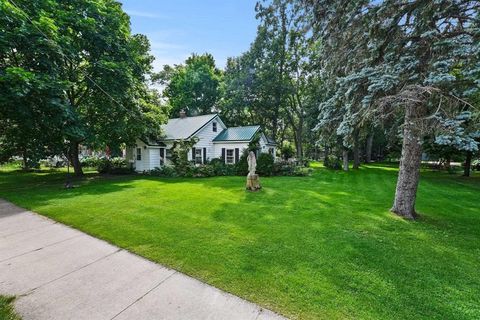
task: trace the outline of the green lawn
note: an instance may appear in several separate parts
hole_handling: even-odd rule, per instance
[[[435,172],[423,171],[418,197],[419,222],[409,222],[393,216],[389,211],[394,193],[397,169],[388,165],[372,165],[349,173],[329,171],[317,166],[312,177],[286,177],[262,178],[263,190],[257,194],[244,192],[244,177],[224,177],[200,179],[169,179],[139,176],[123,177],[99,177],[91,173],[72,190],[62,190],[64,173],[35,173],[24,174],[8,171],[0,172],[0,197],[82,230],[153,260],[183,272],[292,318],[307,319],[480,319],[480,175],[469,178]]]
[[[20,320],[20,317],[14,312],[12,304],[13,304],[14,297],[9,297],[1,296],[0,294],[0,320]]]

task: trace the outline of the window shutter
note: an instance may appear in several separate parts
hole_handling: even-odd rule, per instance
[[[206,164],[206,148],[203,148],[203,164]]]
[[[226,150],[227,149],[223,148],[222,149],[221,157],[224,162],[225,162]]]
[[[235,163],[238,163],[239,161],[239,148],[235,148]]]
[[[192,160],[195,161],[195,148],[192,148]]]

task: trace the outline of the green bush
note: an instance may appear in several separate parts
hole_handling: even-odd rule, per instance
[[[81,166],[84,167],[88,167],[93,168],[98,167],[100,163],[103,159],[95,156],[88,156],[90,157],[86,157],[81,160]]]
[[[296,152],[294,146],[290,142],[286,141],[282,144],[282,145],[280,149],[281,155],[284,160],[287,160],[294,157]]]
[[[236,174],[236,167],[235,165],[225,164],[223,159],[217,158],[211,160],[209,164],[213,169],[214,175],[217,176],[232,176]]]
[[[172,166],[162,166],[161,168],[157,167],[154,169],[149,171],[147,174],[154,176],[171,177],[178,177],[178,175],[174,167]]]
[[[342,163],[338,156],[333,155],[329,155],[325,160],[324,162],[324,166],[327,168],[335,170],[340,170],[342,167]]]
[[[117,158],[105,159],[107,158],[101,159],[100,159],[97,166],[97,170],[99,173],[106,174],[125,174],[132,173],[132,169],[130,168],[129,167],[127,162],[125,158],[115,157]]]
[[[256,170],[260,175],[267,176],[271,176],[274,172],[274,159],[272,155],[267,153],[261,153],[258,158],[257,161],[257,170]]]
[[[300,166],[296,165],[293,163],[285,161],[281,161],[283,162],[276,162],[274,165],[274,169],[273,174],[279,176],[306,176],[310,175],[313,170],[313,169]]]
[[[473,170],[480,171],[480,159],[475,159],[477,160],[472,161],[472,166]]]
[[[235,171],[236,175],[242,176],[246,176],[248,173],[248,164],[247,159],[249,151],[247,150],[245,150],[240,157],[239,161],[234,165],[235,167]]]

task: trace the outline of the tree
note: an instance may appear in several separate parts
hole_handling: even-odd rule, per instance
[[[78,156],[80,144],[95,148],[111,146],[113,149],[123,143],[132,143],[139,137],[158,134],[163,117],[159,105],[158,96],[147,88],[147,76],[151,71],[153,58],[149,53],[149,42],[143,35],[131,35],[129,17],[121,10],[121,4],[113,0],[69,0],[58,2],[43,0],[30,1],[20,0],[11,9],[17,12],[14,22],[22,25],[31,24],[30,28],[35,30],[36,36],[43,45],[34,47],[21,46],[13,39],[11,51],[20,56],[34,55],[48,59],[50,55],[44,55],[53,48],[57,54],[49,65],[39,71],[42,77],[55,76],[52,87],[63,94],[57,98],[62,106],[66,106],[61,131],[60,143],[66,142],[64,149],[75,170],[76,175],[82,175],[82,170]],[[54,118],[50,122],[46,116],[48,127],[55,127]],[[9,58],[5,63],[9,66],[15,61]],[[29,103],[26,108],[33,108],[33,103]],[[39,14],[38,23],[30,17],[36,18]],[[38,88],[42,89],[42,84],[38,82]],[[41,132],[49,132],[42,127]],[[1,24],[10,22],[4,20]]]
[[[308,120],[308,116],[317,105],[318,83],[318,78],[312,66],[311,59],[316,51],[316,43],[308,41],[308,37],[303,30],[305,12],[302,6],[290,0],[259,1],[256,6],[257,18],[260,24],[257,31],[257,35],[248,52],[237,58],[233,58],[228,61],[225,73],[224,96],[222,100],[222,112],[229,123],[240,124],[246,120],[260,123],[266,130],[267,134],[280,141],[286,139],[295,141],[297,158],[301,159],[304,155],[304,148],[311,123]]]
[[[155,79],[166,86],[163,92],[164,97],[168,98],[168,102],[171,108],[171,115],[176,115],[182,109],[191,114],[208,114],[216,110],[221,95],[221,91],[222,72],[216,68],[214,59],[211,54],[205,54],[201,55],[193,54],[185,61],[185,65],[168,66],[164,66],[163,71],[156,75]]]
[[[419,178],[423,137],[434,126],[440,125],[438,119],[451,117],[451,106],[458,110],[458,102],[465,107],[464,99],[478,91],[479,65],[479,42],[478,3],[468,1],[408,1],[391,0],[382,2],[368,1],[352,1],[346,4],[342,1],[321,1],[309,2],[314,11],[313,25],[316,33],[321,39],[325,53],[337,50],[343,54],[362,58],[356,63],[345,64],[348,68],[340,67],[346,60],[326,55],[326,71],[333,70],[336,81],[343,85],[336,86],[333,96],[341,97],[346,93],[357,100],[361,98],[357,114],[366,119],[376,118],[403,117],[403,142],[398,181],[392,212],[411,220],[416,217],[415,201]],[[356,41],[336,41],[350,38]]]
[[[0,4],[0,27],[2,31],[0,35],[0,98],[0,162],[7,161],[13,156],[21,156],[23,160],[23,168],[27,169],[38,165],[39,160],[48,156],[61,153],[63,140],[62,130],[65,121],[69,118],[68,109],[62,98],[65,85],[60,76],[58,65],[61,55],[57,47],[47,41],[36,27],[41,26],[46,34],[55,33],[55,26],[46,10],[54,5],[50,0],[27,2],[25,6],[29,16],[10,2],[4,0]]]

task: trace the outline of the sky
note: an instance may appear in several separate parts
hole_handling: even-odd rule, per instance
[[[258,23],[255,18],[255,4],[257,0],[120,0],[124,10],[131,18],[132,32],[146,35],[150,39],[152,53],[156,58],[154,64],[155,71],[160,71],[164,64],[180,64],[192,53],[201,54],[207,52],[213,55],[219,68],[225,68],[227,57],[238,56],[249,49],[250,43],[254,40]]]

